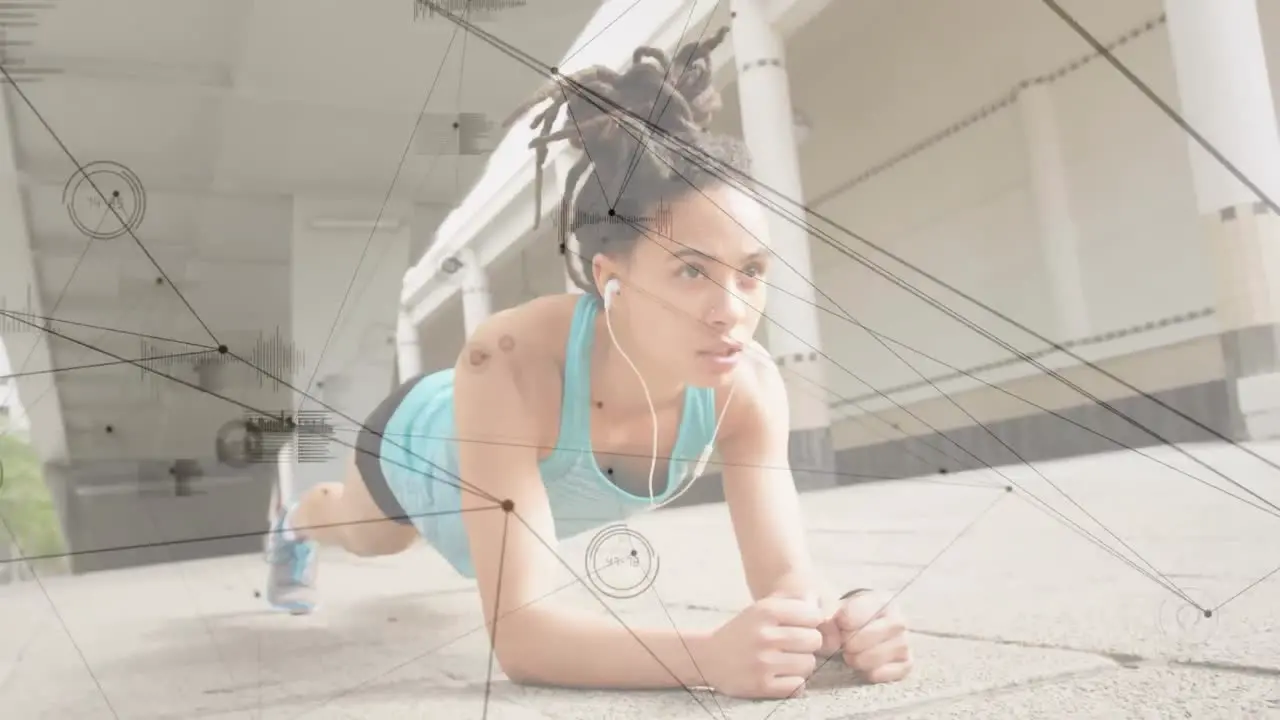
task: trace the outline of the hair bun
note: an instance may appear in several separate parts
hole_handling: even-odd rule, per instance
[[[641,140],[627,122],[642,123],[665,134],[688,135],[704,133],[713,116],[722,106],[722,99],[712,84],[710,53],[725,40],[730,28],[722,27],[712,38],[683,45],[671,59],[660,49],[644,46],[633,51],[633,64],[623,74],[599,64],[569,75],[558,75],[531,99],[514,110],[502,125],[509,126],[527,111],[550,99],[551,103],[531,119],[530,128],[540,132],[528,145],[536,150],[535,185],[540,188],[548,144],[566,139],[572,147],[584,151],[593,165],[617,169],[620,174],[630,174],[631,161]],[[550,131],[564,106],[570,119],[559,131]],[[541,215],[541,192],[535,190],[535,213]],[[661,144],[649,144],[648,152],[660,151]]]

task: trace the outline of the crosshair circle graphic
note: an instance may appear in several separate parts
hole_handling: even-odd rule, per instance
[[[649,542],[640,534],[622,525],[615,525],[603,529],[594,536],[586,552],[586,574],[593,586],[602,593],[616,599],[631,599],[641,594],[651,586],[656,579],[659,567],[658,557]]]
[[[261,428],[255,423],[238,420],[233,420],[224,424],[218,431],[215,441],[215,451],[218,461],[236,468],[244,468],[255,462],[262,462],[264,457],[264,448]]]
[[[1207,642],[1216,630],[1219,622],[1219,614],[1211,611],[1206,618],[1206,611],[1189,603],[1181,597],[1168,597],[1161,604],[1159,616],[1159,627],[1162,633],[1176,641],[1182,647],[1197,647]],[[1203,597],[1204,593],[1199,592],[1197,588],[1183,587],[1183,591],[1190,597]]]
[[[74,225],[86,236],[100,240],[109,240],[141,226],[146,208],[145,191],[138,176],[121,164],[109,161],[96,161],[78,170],[68,179],[63,192],[63,202]]]

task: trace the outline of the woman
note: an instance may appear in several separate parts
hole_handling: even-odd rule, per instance
[[[454,368],[412,380],[374,412],[360,436],[354,465],[344,483],[317,486],[284,514],[273,544],[269,597],[275,606],[302,613],[312,609],[316,543],[335,544],[364,557],[401,552],[420,535],[463,575],[476,578],[489,627],[501,617],[494,654],[512,681],[583,687],[642,688],[705,686],[739,697],[784,698],[796,692],[819,663],[836,654],[868,682],[895,681],[912,666],[902,619],[883,599],[865,591],[834,597],[820,584],[805,545],[798,499],[788,466],[788,400],[778,369],[752,341],[764,302],[770,260],[765,209],[722,178],[749,171],[743,144],[701,130],[720,103],[710,83],[709,53],[725,38],[724,29],[711,40],[684,46],[670,62],[660,50],[640,48],[625,75],[596,67],[571,79],[585,94],[553,88],[516,113],[552,98],[552,104],[534,118],[539,169],[549,142],[565,138],[583,154],[567,179],[559,226],[569,271],[585,294],[543,297],[491,316],[469,339]],[[671,500],[699,474],[712,445],[721,455],[725,495],[754,603],[713,633],[678,635],[670,629],[636,629],[584,617],[556,606],[552,580],[562,563],[553,550],[555,542]],[[677,154],[636,140],[621,114],[646,119],[689,150]],[[561,132],[549,132],[564,103],[571,119]]]

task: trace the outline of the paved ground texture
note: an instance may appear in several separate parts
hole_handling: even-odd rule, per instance
[[[565,718],[784,720],[851,718],[1280,718],[1280,513],[1233,483],[1280,505],[1280,470],[1234,446],[1184,447],[1199,462],[1168,448],[906,482],[860,485],[804,497],[817,559],[838,587],[873,586],[896,591],[915,629],[918,672],[898,685],[858,686],[832,663],[797,698],[782,702],[744,702],[692,690],[628,693],[517,687],[495,672],[486,706],[487,648],[475,591],[424,547],[388,560],[326,556],[322,573],[325,607],[309,618],[274,615],[255,597],[264,575],[260,557],[238,557],[30,582],[0,590],[0,718],[384,719],[411,718],[522,720]],[[662,560],[652,590],[629,600],[604,599],[627,624],[656,623],[688,628],[722,622],[747,599],[724,506],[705,506],[660,513],[633,524]],[[563,598],[603,614],[602,604],[567,574]],[[581,569],[590,537],[562,547],[563,558]],[[1168,583],[1214,614],[1209,619],[1160,583]],[[1249,448],[1280,466],[1280,445]]]

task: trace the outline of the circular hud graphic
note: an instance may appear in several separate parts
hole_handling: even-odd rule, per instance
[[[244,468],[255,462],[262,462],[264,458],[264,449],[261,429],[255,424],[239,420],[226,422],[219,430],[215,442],[215,450],[218,461],[236,468]]]
[[[75,172],[64,186],[63,202],[74,225],[87,236],[99,240],[109,240],[136,229],[142,223],[146,208],[145,192],[139,178],[127,168],[115,162],[99,161],[90,164]]]
[[[623,526],[610,526],[598,532],[592,540],[586,552],[586,572],[591,585],[602,593],[616,599],[630,599],[638,596],[650,587],[656,579],[659,567],[658,557],[649,542],[638,533]]]
[[[1181,597],[1168,597],[1161,603],[1159,615],[1159,626],[1162,633],[1184,647],[1193,647],[1202,645],[1208,641],[1216,630],[1219,622],[1219,614],[1191,604]],[[1205,597],[1197,588],[1185,587],[1181,589],[1190,597],[1195,598]]]

